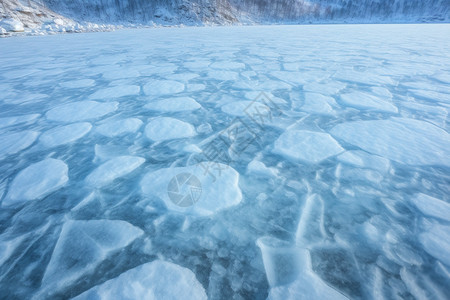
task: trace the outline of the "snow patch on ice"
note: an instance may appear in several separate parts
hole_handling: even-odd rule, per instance
[[[420,193],[413,196],[410,200],[424,215],[450,222],[450,204],[446,202],[422,193]]]
[[[89,99],[95,100],[98,99],[112,99],[127,96],[135,96],[139,95],[140,91],[140,87],[136,85],[120,85],[118,86],[105,88],[97,91],[89,96]]]
[[[169,80],[154,80],[149,83],[146,84],[143,88],[145,94],[150,96],[165,95],[169,95],[178,93],[183,92],[185,88],[184,84],[177,81]]]
[[[28,114],[26,115],[14,116],[10,117],[6,117],[0,118],[0,128],[2,128],[25,123],[33,122],[38,118],[40,117],[40,114]]]
[[[2,135],[0,137],[0,160],[9,155],[14,154],[32,145],[39,135],[39,132],[34,131],[30,131],[24,130],[24,131],[13,133]]]
[[[433,224],[429,229],[419,235],[419,240],[423,247],[425,251],[446,265],[450,267],[450,226],[446,226],[437,224]]]

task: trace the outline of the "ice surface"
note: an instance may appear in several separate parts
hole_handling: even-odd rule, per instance
[[[12,182],[7,194],[2,203],[3,206],[8,206],[27,201],[32,200],[40,199],[64,186],[68,180],[68,167],[63,161],[49,158],[39,162],[32,164],[17,174],[17,175]]]
[[[54,121],[69,122],[74,122],[95,119],[106,115],[117,110],[118,106],[118,102],[108,102],[104,103],[93,101],[81,101],[79,102],[74,102],[61,105],[49,110],[46,114],[47,119]]]
[[[57,127],[49,130],[41,134],[39,140],[44,146],[49,147],[53,147],[73,142],[81,138],[87,134],[91,130],[92,126],[89,122],[82,122],[80,123],[76,123],[68,125]]]
[[[166,95],[170,95],[182,92],[185,88],[184,84],[177,81],[169,80],[154,80],[144,85],[143,89],[145,94],[151,96]]]
[[[40,114],[29,114],[27,115],[22,115],[18,116],[6,117],[0,118],[0,128],[2,128],[16,125],[24,123],[33,122],[38,118],[40,117]]]
[[[145,133],[148,138],[153,141],[158,142],[167,140],[191,137],[196,135],[195,128],[190,124],[174,118],[166,117],[160,117],[151,120],[145,127]]]
[[[423,247],[425,251],[446,265],[450,267],[450,256],[448,255],[450,252],[450,226],[435,224],[419,235],[419,240]]]
[[[427,216],[433,217],[439,219],[450,222],[450,204],[441,200],[435,198],[425,194],[419,193],[409,199],[421,212]]]
[[[301,110],[307,112],[321,114],[330,115],[334,114],[333,106],[336,107],[337,105],[334,98],[315,93],[305,93],[305,100]]]
[[[187,297],[191,299],[207,299],[205,291],[201,284],[196,278],[193,272],[188,269],[169,262],[157,260],[126,271],[119,276],[91,289],[72,299],[78,300],[87,299],[162,299],[175,300]]]
[[[84,88],[90,87],[95,85],[95,80],[91,79],[78,79],[80,80],[75,80],[63,82],[59,83],[59,84],[61,87],[73,89]]]
[[[182,213],[197,215],[211,215],[223,209],[239,204],[242,198],[241,191],[239,187],[239,173],[231,167],[219,163],[211,162],[202,162],[193,166],[172,168],[166,168],[151,172],[145,175],[140,183],[142,192],[146,195],[155,196],[163,200],[168,209]],[[168,185],[172,180],[176,180],[177,184],[172,187]]]
[[[136,118],[125,118],[127,119],[109,120],[107,121],[96,128],[96,131],[101,134],[108,137],[113,137],[131,133],[135,133],[137,131],[142,127],[143,123],[140,119]]]
[[[127,222],[119,220],[91,220],[87,221],[67,220],[64,224],[48,265],[45,272],[42,282],[44,288],[50,291],[47,293],[52,293],[70,284],[74,281],[91,272],[113,253],[122,249],[130,244],[136,239],[143,235],[143,231]]]
[[[86,178],[86,183],[94,187],[101,187],[112,182],[116,179],[125,176],[133,171],[145,162],[144,158],[132,156],[121,156],[111,159],[104,163],[89,174]]]
[[[329,134],[321,132],[315,132],[311,131],[290,129],[283,133],[275,142],[272,152],[286,157],[286,158],[295,162],[302,161],[308,163],[320,163],[321,161],[338,154],[344,151],[344,150]]]
[[[147,109],[156,111],[167,112],[191,111],[201,108],[201,105],[191,97],[174,97],[176,98],[162,99],[164,100],[153,101],[145,105],[144,108]]]
[[[264,104],[260,103],[256,103],[252,101],[236,101],[224,105],[221,107],[222,111],[230,115],[237,116],[251,116],[252,110],[255,110],[255,105],[257,105],[257,109],[262,113],[264,114],[268,112],[270,112],[270,108]]]
[[[342,294],[326,284],[320,277],[316,275],[312,269],[310,254],[307,249],[295,246],[283,241],[268,237],[259,238],[257,243],[261,250],[263,258],[265,271],[271,288],[267,299],[332,299],[349,299]]]
[[[359,121],[340,124],[336,126],[330,131],[333,136],[346,142],[357,146],[369,152],[401,163],[413,165],[439,165],[450,166],[450,162],[448,158],[450,154],[450,135],[445,131],[427,122],[412,119],[402,118],[392,118],[387,120]]]
[[[139,283],[148,273],[129,276],[125,273],[154,260],[170,262],[186,269],[177,282],[193,274],[211,299],[311,298],[315,299],[347,297],[351,299],[415,298],[445,299],[450,294],[449,237],[449,129],[448,120],[450,87],[448,74],[449,25],[379,25],[263,26],[152,28],[101,33],[0,39],[0,253],[0,296],[9,299],[46,299],[74,297],[92,289],[88,294],[127,291],[112,286],[128,280]],[[288,242],[266,244],[262,253],[254,242],[264,235]],[[262,107],[271,117],[270,124],[259,124],[254,107]],[[61,164],[37,167],[33,164],[54,159]],[[146,236],[127,243],[135,237],[144,231]],[[100,242],[111,241],[111,248]]]
[[[122,97],[127,96],[135,96],[139,94],[140,92],[140,87],[136,85],[121,85],[119,86],[111,87],[102,89],[97,91],[91,95],[90,94],[89,99],[95,100],[100,99],[110,99]]]
[[[369,110],[386,112],[397,113],[398,111],[397,107],[390,103],[384,100],[384,97],[382,98],[378,96],[371,95],[367,93],[359,92],[353,92],[351,93],[341,94],[340,98],[343,103],[348,106],[353,107],[360,109],[365,109]]]
[[[8,155],[14,154],[32,145],[39,135],[39,132],[26,130],[20,132],[0,135],[0,159],[2,159]]]

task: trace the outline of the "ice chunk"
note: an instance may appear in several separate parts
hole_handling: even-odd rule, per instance
[[[398,111],[397,107],[390,103],[374,95],[362,92],[355,92],[347,93],[341,95],[341,101],[345,104],[349,106],[354,107],[358,109],[364,109],[377,111],[397,113]]]
[[[268,167],[262,162],[257,160],[253,160],[248,164],[247,168],[247,172],[249,173],[270,177],[276,177],[278,174],[278,170],[274,168]]]
[[[420,193],[413,196],[410,200],[422,213],[428,216],[444,220],[450,222],[450,204],[446,202],[427,195]]]
[[[127,246],[139,237],[143,235],[143,231],[127,222],[119,220],[100,220],[78,221],[70,220],[65,222],[45,272],[42,282],[45,289],[51,293],[61,288],[69,285],[86,274],[93,271],[103,260],[113,253]]]
[[[194,273],[190,270],[172,263],[157,260],[127,271],[119,276],[103,283],[93,288],[74,298],[74,300],[93,299],[101,299],[105,300],[110,299],[159,299],[176,300],[186,298],[199,300],[207,298],[204,288],[196,278]]]
[[[370,154],[366,152],[358,150],[351,150],[339,155],[337,158],[341,162],[362,168],[367,168],[375,170],[381,173],[385,173],[389,170],[390,164],[389,160],[380,156]]]
[[[172,80],[188,82],[188,81],[197,77],[199,77],[199,75],[195,73],[178,73],[180,74],[175,74],[168,77],[168,78]]]
[[[343,152],[344,150],[330,135],[326,133],[303,130],[299,130],[289,129],[282,134],[275,142],[272,152],[284,156],[293,161],[303,161],[309,163],[318,163],[325,159]]]
[[[324,205],[323,200],[318,194],[314,194],[307,197],[303,208],[301,214],[296,234],[296,238],[297,244],[303,247],[312,243],[321,242],[326,236],[324,224]]]
[[[338,92],[346,87],[346,84],[341,82],[336,81],[332,81],[330,82],[318,83],[316,82],[308,83],[303,86],[303,90],[306,91],[318,93],[328,95],[333,95],[338,93]]]
[[[68,122],[74,122],[81,121],[98,118],[108,114],[117,110],[118,106],[118,102],[110,102],[104,103],[92,101],[82,101],[78,102],[74,102],[55,107],[47,112],[46,115],[47,119],[55,121]]]
[[[23,23],[18,20],[11,18],[5,18],[0,21],[0,27],[5,29],[7,31],[18,32],[22,32],[24,31],[24,27]]]
[[[8,155],[14,154],[32,145],[39,135],[39,132],[33,131],[29,131],[25,130],[20,132],[3,135],[0,136],[0,159],[2,159]]]
[[[144,108],[147,109],[156,111],[167,112],[191,111],[198,109],[202,106],[191,97],[175,97],[177,98],[172,98],[151,102],[145,105]]]
[[[26,115],[14,116],[10,117],[6,117],[0,118],[0,128],[2,128],[19,124],[31,122],[35,121],[36,119],[40,117],[40,114],[28,114]]]
[[[219,71],[209,71],[208,73],[208,77],[218,80],[226,81],[229,80],[235,81],[236,80],[239,78],[239,74],[237,72],[221,70]]]
[[[156,142],[174,139],[191,137],[196,135],[195,128],[190,124],[177,119],[172,118],[168,117],[160,117],[151,120],[147,125],[145,129],[145,133],[148,138]]]
[[[332,135],[349,143],[357,146],[368,152],[405,164],[416,165],[441,165],[450,166],[450,161],[448,158],[450,154],[450,135],[445,131],[427,122],[412,119],[402,118],[392,118],[387,120],[359,121],[345,123],[335,126],[331,131]]]
[[[169,210],[196,215],[210,215],[220,210],[239,204],[242,198],[241,191],[238,184],[239,180],[239,173],[231,167],[219,163],[211,162],[203,162],[198,164],[186,167],[168,168],[162,169],[146,174],[140,183],[142,191],[145,195],[149,195],[158,197],[164,201]]]
[[[144,124],[141,120],[137,118],[125,118],[127,119],[112,120],[102,124],[97,127],[96,131],[101,134],[108,137],[113,137],[125,134],[132,133],[136,132]]]
[[[333,98],[329,96],[325,96],[320,94],[314,93],[306,93],[305,96],[305,100],[303,105],[301,108],[302,111],[319,114],[331,115],[334,113],[333,110],[333,106],[337,106],[337,105]]]
[[[144,158],[133,156],[119,156],[108,161],[104,163],[93,171],[87,176],[86,181],[89,185],[96,187],[101,187],[108,184],[112,182],[117,178],[125,176],[133,171],[145,162]]]
[[[211,68],[216,69],[222,69],[226,70],[237,69],[243,69],[245,68],[245,64],[239,62],[227,61],[223,61],[221,62],[215,62],[210,65]]]
[[[297,247],[286,242],[269,237],[258,238],[257,244],[260,248],[262,255],[267,278],[270,286],[270,290],[268,298],[274,300],[278,299],[282,300],[311,299],[327,299],[334,300],[347,299],[344,295],[328,285],[318,276],[313,271],[311,265],[311,260],[309,252],[307,249]]]
[[[424,232],[419,235],[419,240],[423,247],[426,252],[448,266],[450,266],[450,226],[446,226],[437,224],[434,224]]]
[[[45,132],[40,136],[39,140],[44,146],[49,147],[53,147],[73,142],[81,138],[87,134],[91,130],[92,126],[89,122],[83,122],[81,123],[76,123],[64,126],[57,127],[49,130]]]
[[[74,89],[90,87],[95,85],[95,80],[91,79],[81,79],[79,80],[75,80],[63,82],[59,83],[60,86],[66,88]]]
[[[90,94],[89,99],[95,100],[96,99],[108,99],[117,98],[125,96],[134,96],[139,95],[140,91],[140,87],[136,85],[120,85],[118,86],[105,88],[97,91],[91,95]]]
[[[145,94],[148,95],[169,95],[178,93],[183,92],[185,88],[184,84],[177,81],[167,80],[154,80],[144,86],[143,89]]]
[[[269,111],[270,113],[270,108],[264,104],[258,102],[250,101],[237,101],[229,103],[228,103],[222,106],[221,109],[224,112],[230,115],[237,116],[247,116],[252,112],[249,110],[253,110],[257,109],[260,113],[266,115]]]
[[[68,167],[63,161],[55,159],[49,158],[29,166],[20,172],[18,174],[14,179],[5,198],[2,203],[3,206],[7,206],[31,200],[40,199],[64,186],[68,180]]]

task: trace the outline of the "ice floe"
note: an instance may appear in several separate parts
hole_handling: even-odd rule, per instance
[[[102,124],[97,127],[96,131],[101,134],[108,137],[113,137],[131,133],[135,133],[137,131],[142,127],[143,123],[140,119],[136,118],[124,118],[126,119],[109,120]]]
[[[73,142],[81,138],[87,134],[91,130],[92,126],[89,122],[82,122],[80,123],[76,123],[68,125],[57,127],[49,130],[41,134],[39,140],[44,146],[49,147],[53,147]]]
[[[165,112],[169,112],[190,111],[195,110],[201,108],[201,105],[191,97],[177,97],[171,98],[161,100],[153,101],[145,105],[144,108],[150,110]]]
[[[59,83],[60,86],[64,88],[68,88],[72,89],[83,88],[91,87],[95,85],[95,80],[91,79],[81,79],[77,80],[73,80]]]
[[[51,109],[46,114],[47,119],[54,121],[69,122],[75,122],[82,121],[99,118],[117,110],[118,106],[118,102],[107,102],[105,103],[93,101],[81,101],[79,102],[74,102],[61,105]]]
[[[430,196],[422,193],[419,193],[410,198],[411,203],[413,203],[424,215],[435,218],[450,222],[450,204],[446,202]]]
[[[63,161],[55,159],[49,158],[33,164],[18,173],[12,182],[7,194],[2,203],[3,206],[7,206],[31,200],[40,199],[64,186],[68,181],[68,167]]]
[[[450,267],[450,255],[449,257],[450,249],[450,226],[446,226],[437,224],[433,224],[432,226],[419,235],[419,240],[423,247],[425,251],[446,265]]]
[[[145,94],[150,96],[165,95],[170,95],[182,92],[185,88],[184,84],[177,81],[169,80],[153,80],[145,85],[144,85],[143,89]]]
[[[41,114],[28,114],[26,115],[14,116],[8,117],[4,117],[0,118],[0,128],[2,128],[16,125],[25,123],[29,123],[33,122],[39,118]]]
[[[112,182],[116,179],[125,176],[133,171],[145,162],[144,158],[133,156],[120,156],[107,161],[102,164],[86,177],[86,182],[91,186],[99,188]]]
[[[89,96],[89,99],[95,100],[100,99],[110,99],[122,97],[127,96],[135,96],[139,95],[140,91],[140,87],[136,85],[120,85],[113,87],[109,87],[98,90]]]
[[[368,152],[402,163],[412,165],[441,165],[450,166],[450,162],[448,158],[450,154],[450,135],[445,131],[427,122],[412,119],[402,118],[393,118],[386,120],[359,121],[344,123],[336,126],[329,132],[335,137],[343,140],[348,143],[355,145]]]
[[[270,286],[269,294],[267,299],[275,300],[298,299],[328,299],[332,300],[343,299],[349,299],[328,285],[312,270],[311,261],[309,250],[294,245],[271,237],[263,237],[258,239],[257,244],[261,251],[267,278]]]
[[[340,98],[343,103],[348,106],[357,108],[358,109],[378,111],[385,112],[397,113],[398,111],[397,107],[390,103],[377,96],[362,92],[352,92],[350,93],[341,94]]]
[[[67,220],[64,224],[48,265],[45,272],[42,282],[45,293],[51,294],[59,289],[74,283],[78,279],[95,270],[109,255],[126,247],[136,239],[143,235],[143,231],[127,222],[119,220],[91,220],[87,221]]]
[[[196,134],[195,128],[190,124],[174,118],[166,117],[161,117],[150,120],[145,128],[145,133],[148,138],[153,141],[158,142],[173,139],[185,138],[195,136]]]
[[[207,298],[205,290],[195,276],[193,272],[188,269],[172,263],[158,260],[144,264],[123,273],[117,277],[109,280],[89,290],[74,298],[74,300],[93,299],[101,299],[105,300],[113,298],[116,299],[159,299],[176,300],[186,298],[202,300]]]
[[[163,200],[168,209],[182,213],[197,215],[210,215],[215,213],[220,210],[234,206],[240,203],[242,196],[239,186],[239,173],[229,166],[218,163],[205,161],[198,164],[186,167],[164,168],[146,174],[140,183],[142,192],[146,195],[155,196]]]
[[[337,104],[334,99],[334,98],[315,93],[305,93],[305,100],[301,110],[306,112],[318,114],[331,115],[335,114],[334,108]]]
[[[230,115],[237,116],[249,116],[256,108],[262,114],[266,114],[270,112],[270,108],[264,104],[262,103],[251,101],[233,101],[235,102],[228,103],[222,106],[221,109],[224,112]]]
[[[308,163],[318,163],[332,156],[334,156],[344,151],[344,149],[327,133],[302,130],[289,129],[282,134],[275,142],[272,152],[286,157],[286,158],[295,162],[300,161]]]
[[[33,131],[26,130],[18,132],[0,135],[0,159],[2,159],[8,155],[14,154],[32,145],[39,135],[39,132]]]

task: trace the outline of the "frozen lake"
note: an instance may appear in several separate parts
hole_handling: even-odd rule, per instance
[[[448,113],[450,109],[450,25],[341,25],[130,29],[114,32],[0,39],[0,298],[35,299],[93,299],[249,299],[448,299],[450,288],[450,144]]]

